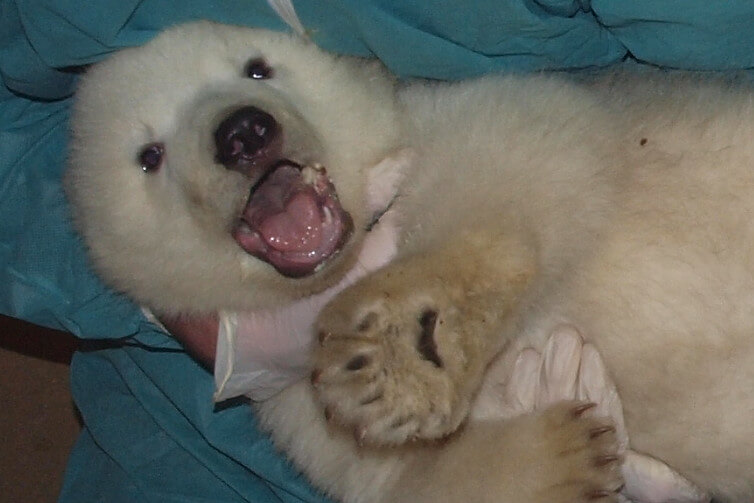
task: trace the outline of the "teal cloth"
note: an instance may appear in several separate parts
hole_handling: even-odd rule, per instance
[[[234,403],[217,410],[211,401],[213,383],[210,375],[187,356],[176,343],[145,320],[135,305],[102,285],[89,268],[81,242],[74,236],[59,183],[66,155],[67,121],[71,97],[80,68],[122,47],[144,43],[167,25],[202,18],[237,24],[286,29],[263,0],[102,0],[95,2],[64,0],[0,0],[0,157],[0,312],[43,325],[67,330],[88,341],[72,363],[72,390],[86,425],[69,462],[60,502],[308,502],[323,501],[273,448],[268,438],[257,431],[249,406]],[[754,68],[754,2],[743,0],[710,3],[703,0],[485,0],[462,2],[455,0],[295,0],[298,13],[316,43],[330,50],[381,58],[397,75],[455,79],[491,72],[586,68],[630,60],[666,67],[711,70]]]

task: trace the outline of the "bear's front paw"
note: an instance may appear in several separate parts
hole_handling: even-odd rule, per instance
[[[370,279],[344,292],[324,310],[318,322],[319,346],[316,350],[312,380],[329,420],[352,429],[358,443],[393,445],[414,439],[438,439],[454,431],[467,415],[473,388],[468,370],[476,365],[467,340],[461,338],[459,330],[459,310],[446,295],[443,288],[418,288],[416,283],[395,282],[379,283]]]

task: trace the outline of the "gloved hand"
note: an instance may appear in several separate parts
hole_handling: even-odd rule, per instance
[[[511,360],[501,360],[490,368],[482,393],[487,395],[472,412],[472,417],[479,419],[506,418],[541,410],[554,403],[566,400],[575,400],[596,403],[594,414],[610,417],[615,425],[621,452],[625,458],[622,469],[625,480],[625,487],[621,494],[622,501],[640,503],[708,503],[711,498],[658,459],[631,450],[623,416],[622,405],[615,384],[611,379],[596,349],[592,344],[586,343],[575,329],[569,326],[562,326],[554,330],[541,354],[530,347],[517,354],[512,373],[507,372],[504,364]]]

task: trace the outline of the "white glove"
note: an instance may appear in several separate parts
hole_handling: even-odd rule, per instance
[[[619,443],[619,451],[625,458],[622,469],[626,485],[620,496],[623,502],[648,503],[709,503],[709,497],[662,462],[652,457],[630,450],[628,434],[625,427],[621,402],[615,385],[609,376],[598,352],[592,344],[585,343],[577,331],[568,325],[554,329],[542,353],[530,348],[524,349],[517,355],[512,373],[506,380],[505,369],[499,365],[493,365],[481,393],[483,397],[472,412],[472,416],[477,419],[508,418],[544,409],[554,403],[566,400],[578,400],[596,403],[595,414],[611,418],[614,423]]]

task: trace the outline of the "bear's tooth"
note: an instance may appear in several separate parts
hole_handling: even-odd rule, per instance
[[[305,184],[310,185],[314,185],[320,173],[314,168],[310,166],[305,166],[301,171],[302,179]]]

